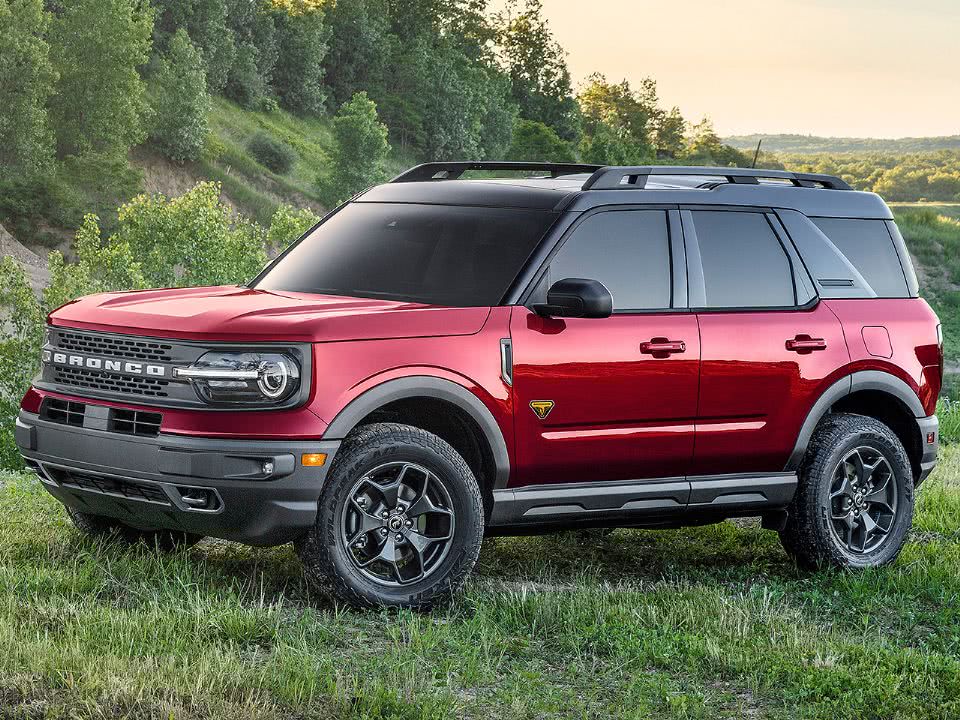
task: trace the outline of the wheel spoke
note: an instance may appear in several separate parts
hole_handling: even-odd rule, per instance
[[[830,494],[831,500],[841,497],[853,497],[854,492],[851,486],[849,475],[844,472],[840,488]],[[845,461],[841,465],[842,466],[846,465]]]
[[[395,574],[398,574],[396,562],[396,543],[392,535],[388,535],[384,540],[380,552],[364,561],[358,563],[358,567],[365,568],[378,561],[384,562],[392,567]]]
[[[351,498],[351,503],[353,508],[360,518],[360,524],[353,535],[347,541],[352,544],[357,538],[382,525],[382,519],[372,514],[358,503],[356,498]]]

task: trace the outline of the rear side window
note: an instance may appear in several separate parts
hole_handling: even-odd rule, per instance
[[[796,302],[792,269],[787,255],[764,215],[760,213],[728,211],[692,211],[692,215],[703,272],[705,306],[709,308],[752,308],[794,306]]]
[[[659,210],[607,211],[590,216],[577,226],[550,263],[546,286],[565,278],[582,278],[596,280],[604,284],[612,295],[615,312],[667,309],[671,306],[671,264],[666,213]]]
[[[909,297],[907,284],[896,247],[884,220],[820,218],[810,218],[817,226],[834,244],[860,273],[869,285],[879,297]]]

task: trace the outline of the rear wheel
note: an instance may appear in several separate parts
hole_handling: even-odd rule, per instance
[[[318,586],[352,605],[401,607],[424,610],[449,598],[464,581],[478,558],[483,532],[483,506],[477,482],[463,458],[440,438],[418,428],[395,424],[378,424],[363,427],[345,441],[325,482],[315,527],[296,545],[308,576]]]
[[[75,527],[84,534],[92,537],[132,544],[142,543],[163,551],[169,551],[192,546],[201,540],[204,536],[178,531],[158,529],[154,530],[143,530],[132,527],[112,518],[82,512],[66,506],[67,513]]]
[[[873,418],[849,414],[834,414],[827,417],[814,434],[801,470],[798,490],[789,511],[789,518],[781,537],[784,547],[801,565],[812,568],[826,566],[858,568],[882,566],[894,560],[904,545],[912,523],[914,493],[912,469],[903,445],[890,428]]]

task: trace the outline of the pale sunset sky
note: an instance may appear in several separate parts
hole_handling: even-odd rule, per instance
[[[568,61],[576,86],[592,71],[603,72],[609,80],[638,82],[647,75],[656,79],[663,105],[678,105],[686,118],[694,121],[709,113],[720,135],[759,132],[871,137],[931,136],[960,134],[960,0],[561,0],[542,0],[554,36],[569,53]],[[494,9],[503,3],[491,0]]]

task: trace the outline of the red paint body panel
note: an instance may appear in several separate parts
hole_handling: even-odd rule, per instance
[[[521,307],[514,309],[511,331],[513,341],[517,460],[513,483],[519,485],[682,476],[687,473],[693,453],[700,343],[696,316],[690,313],[637,315],[619,314],[603,319],[543,319]],[[685,352],[658,357],[641,353],[640,344],[655,338],[685,342]],[[534,400],[552,400],[556,405],[543,421],[528,406]]]
[[[850,360],[840,321],[822,302],[812,310],[792,311],[703,313],[699,315],[702,355],[696,447],[691,474],[700,475],[740,472],[781,472],[793,448],[801,426],[813,404],[826,388],[836,380]],[[804,353],[787,350],[787,342],[799,335],[824,340],[826,349]]]
[[[934,414],[942,380],[940,366],[941,359],[936,330],[939,320],[924,299],[852,299],[823,301],[843,323],[851,357],[850,373],[857,370],[878,370],[890,373],[905,381],[918,395],[928,416]],[[864,341],[863,327],[881,326],[887,329],[893,353],[888,359],[871,355]]]
[[[290,293],[282,294],[233,286],[153,290],[92,295],[68,304],[50,314],[51,323],[82,329],[135,335],[204,341],[289,342],[322,342],[471,334],[480,331],[489,313],[489,308],[450,308],[384,300]]]

